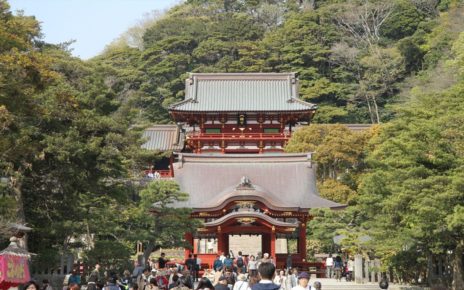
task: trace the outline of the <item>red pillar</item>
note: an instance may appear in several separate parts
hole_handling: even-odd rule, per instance
[[[184,237],[187,242],[191,245],[191,248],[185,248],[184,254],[185,258],[185,259],[189,258],[190,254],[192,253],[193,245],[193,237],[191,233],[185,233]]]
[[[171,154],[170,159],[170,168],[169,166],[170,172],[170,177],[174,177],[174,156],[175,155]]]
[[[271,235],[268,233],[264,233],[260,236],[262,236],[262,252],[263,254],[266,253],[270,254],[271,251],[270,250],[271,247],[270,246]]]
[[[271,249],[270,254],[272,258],[273,256],[274,261],[276,261],[276,235],[274,225],[272,228],[270,240],[271,245]]]
[[[220,255],[223,251],[224,253],[225,254],[226,254],[224,250],[224,235],[222,233],[218,233],[217,236],[218,242],[217,249],[217,253]]]
[[[298,252],[300,255],[301,259],[305,259],[306,261],[306,224],[307,220],[308,219],[304,218],[301,223],[299,229],[298,251]]]
[[[224,247],[223,245],[224,252],[226,255],[229,254],[229,238],[228,234],[223,234],[223,238],[224,244],[223,242]]]

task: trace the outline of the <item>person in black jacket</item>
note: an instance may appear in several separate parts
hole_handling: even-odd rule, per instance
[[[158,263],[159,269],[163,269],[166,268],[166,265],[168,261],[165,257],[165,253],[161,253],[161,255],[158,259]]]
[[[222,275],[219,279],[219,283],[213,288],[216,290],[230,290],[228,286],[227,277],[223,276]]]
[[[185,263],[188,269],[193,280],[194,282],[196,277],[196,275],[195,277],[196,271],[196,260],[193,254],[190,254],[189,258],[185,261]]]
[[[276,284],[272,282],[275,272],[275,267],[272,263],[268,262],[264,262],[260,264],[258,268],[258,272],[261,278],[260,282],[252,286],[252,290],[276,290],[280,289],[281,286]]]

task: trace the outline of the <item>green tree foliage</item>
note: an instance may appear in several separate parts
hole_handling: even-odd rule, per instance
[[[344,204],[349,203],[352,198],[356,195],[356,192],[347,185],[333,179],[328,179],[318,184],[318,189],[321,197],[340,203]]]
[[[368,158],[370,169],[361,182],[358,203],[359,211],[365,216],[364,227],[369,228],[376,243],[376,250],[389,262],[399,269],[406,267],[403,259],[411,250],[416,254],[416,262],[426,267],[427,260],[439,255],[448,255],[449,251],[453,253],[451,257],[454,270],[453,289],[462,289],[462,250],[464,238],[460,230],[462,225],[462,207],[464,203],[463,178],[462,171],[464,158],[463,151],[464,138],[459,129],[464,123],[463,90],[463,79],[448,89],[439,93],[418,95],[415,100],[399,109],[397,118],[382,128],[379,135],[374,139]],[[457,62],[460,52],[456,51],[456,55],[451,62]],[[462,40],[458,37],[454,47],[458,47]]]
[[[195,232],[197,227],[199,226],[198,221],[190,218],[190,210],[186,208],[174,208],[172,206],[180,203],[188,198],[188,194],[181,192],[178,185],[175,181],[156,180],[149,183],[147,187],[140,192],[140,200],[134,208],[130,209],[127,213],[127,222],[132,225],[127,229],[134,240],[140,240],[145,242],[144,258],[147,261],[150,254],[161,247],[166,248],[185,246],[189,246],[184,240],[184,236],[185,232]]]
[[[107,53],[105,60],[86,63],[79,59],[71,57],[65,46],[51,45],[41,42],[38,22],[32,17],[11,14],[6,1],[0,1],[0,153],[1,200],[0,207],[2,226],[11,221],[26,223],[33,228],[28,245],[30,251],[38,254],[34,259],[34,264],[56,267],[61,256],[94,246],[88,253],[90,261],[97,259],[106,264],[118,263],[126,259],[135,247],[135,241],[143,237],[134,235],[127,226],[131,211],[139,208],[137,183],[144,167],[160,157],[158,153],[141,150],[140,122],[133,126],[140,118],[133,104],[143,104],[147,95],[137,89],[143,86],[137,81],[142,75],[137,69],[136,61],[141,54],[138,50],[125,47]],[[182,225],[179,221],[176,225],[176,230],[182,231]],[[166,223],[166,233],[174,221]],[[147,210],[145,214],[148,219],[154,219]],[[145,226],[137,230],[149,230]],[[174,243],[170,238],[169,245]]]
[[[208,1],[188,1],[173,8],[164,15],[130,29],[127,34],[144,31],[143,45],[137,45],[139,51],[129,49],[133,42],[125,36],[117,41],[117,45],[109,46],[106,52],[94,60],[98,63],[103,62],[109,71],[109,82],[130,81],[125,86],[131,88],[133,104],[140,110],[139,122],[166,123],[170,120],[166,110],[169,105],[184,98],[184,80],[189,72],[298,72],[300,81],[300,94],[303,99],[318,104],[321,108],[314,121],[320,123],[377,123],[391,118],[391,112],[384,108],[396,100],[397,86],[407,75],[421,68],[425,58],[432,61],[433,57],[424,46],[438,15],[436,0],[360,1],[234,1],[212,0]],[[116,54],[131,60],[126,69],[121,69],[119,58],[113,59]],[[128,90],[114,91],[121,97],[126,98]],[[124,78],[125,72],[130,72],[131,79]],[[125,48],[122,41],[128,39]]]
[[[405,0],[399,0],[394,7],[390,16],[382,27],[382,35],[389,38],[394,39],[401,39],[405,37],[413,34],[416,30],[420,22],[424,19],[424,15],[418,10],[418,8],[413,1]]]
[[[343,175],[351,170],[355,170],[361,163],[365,140],[365,135],[362,133],[356,133],[347,128],[345,125],[336,124],[334,125],[313,125],[300,128],[293,134],[291,139],[285,149],[286,152],[315,152],[314,160],[318,163],[318,175],[323,180],[327,178],[337,179],[341,175]]]

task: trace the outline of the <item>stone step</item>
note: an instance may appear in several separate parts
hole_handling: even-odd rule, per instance
[[[362,287],[356,286],[335,286],[332,285],[328,286],[322,286],[322,289],[327,290],[378,290],[380,289],[379,286]],[[314,289],[314,288],[315,287],[311,288]]]
[[[380,289],[379,286],[375,285],[359,285],[353,284],[355,285],[322,285],[322,289],[325,290],[378,290]]]

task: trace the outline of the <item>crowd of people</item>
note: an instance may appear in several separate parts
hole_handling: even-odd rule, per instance
[[[338,281],[341,281],[342,277],[345,277],[346,281],[351,281],[353,277],[354,269],[354,259],[350,257],[344,262],[340,255],[338,255],[335,258],[330,253],[325,262],[326,270],[326,278],[334,278]]]
[[[96,264],[92,271],[86,277],[86,283],[82,284],[80,275],[75,271],[65,277],[62,290],[78,290],[86,288],[88,290],[209,290],[298,290],[321,289],[321,285],[317,281],[310,285],[310,275],[306,272],[300,272],[295,268],[291,268],[291,263],[287,263],[287,268],[276,271],[275,260],[266,253],[262,255],[244,257],[240,251],[237,257],[222,254],[217,256],[211,268],[201,270],[202,260],[195,255],[191,255],[183,264],[169,264],[163,252],[158,259],[145,266],[135,265],[133,272],[125,270],[122,275],[108,271],[102,273],[100,265]],[[24,290],[53,290],[48,280],[43,280],[42,287],[32,281],[25,286]]]

